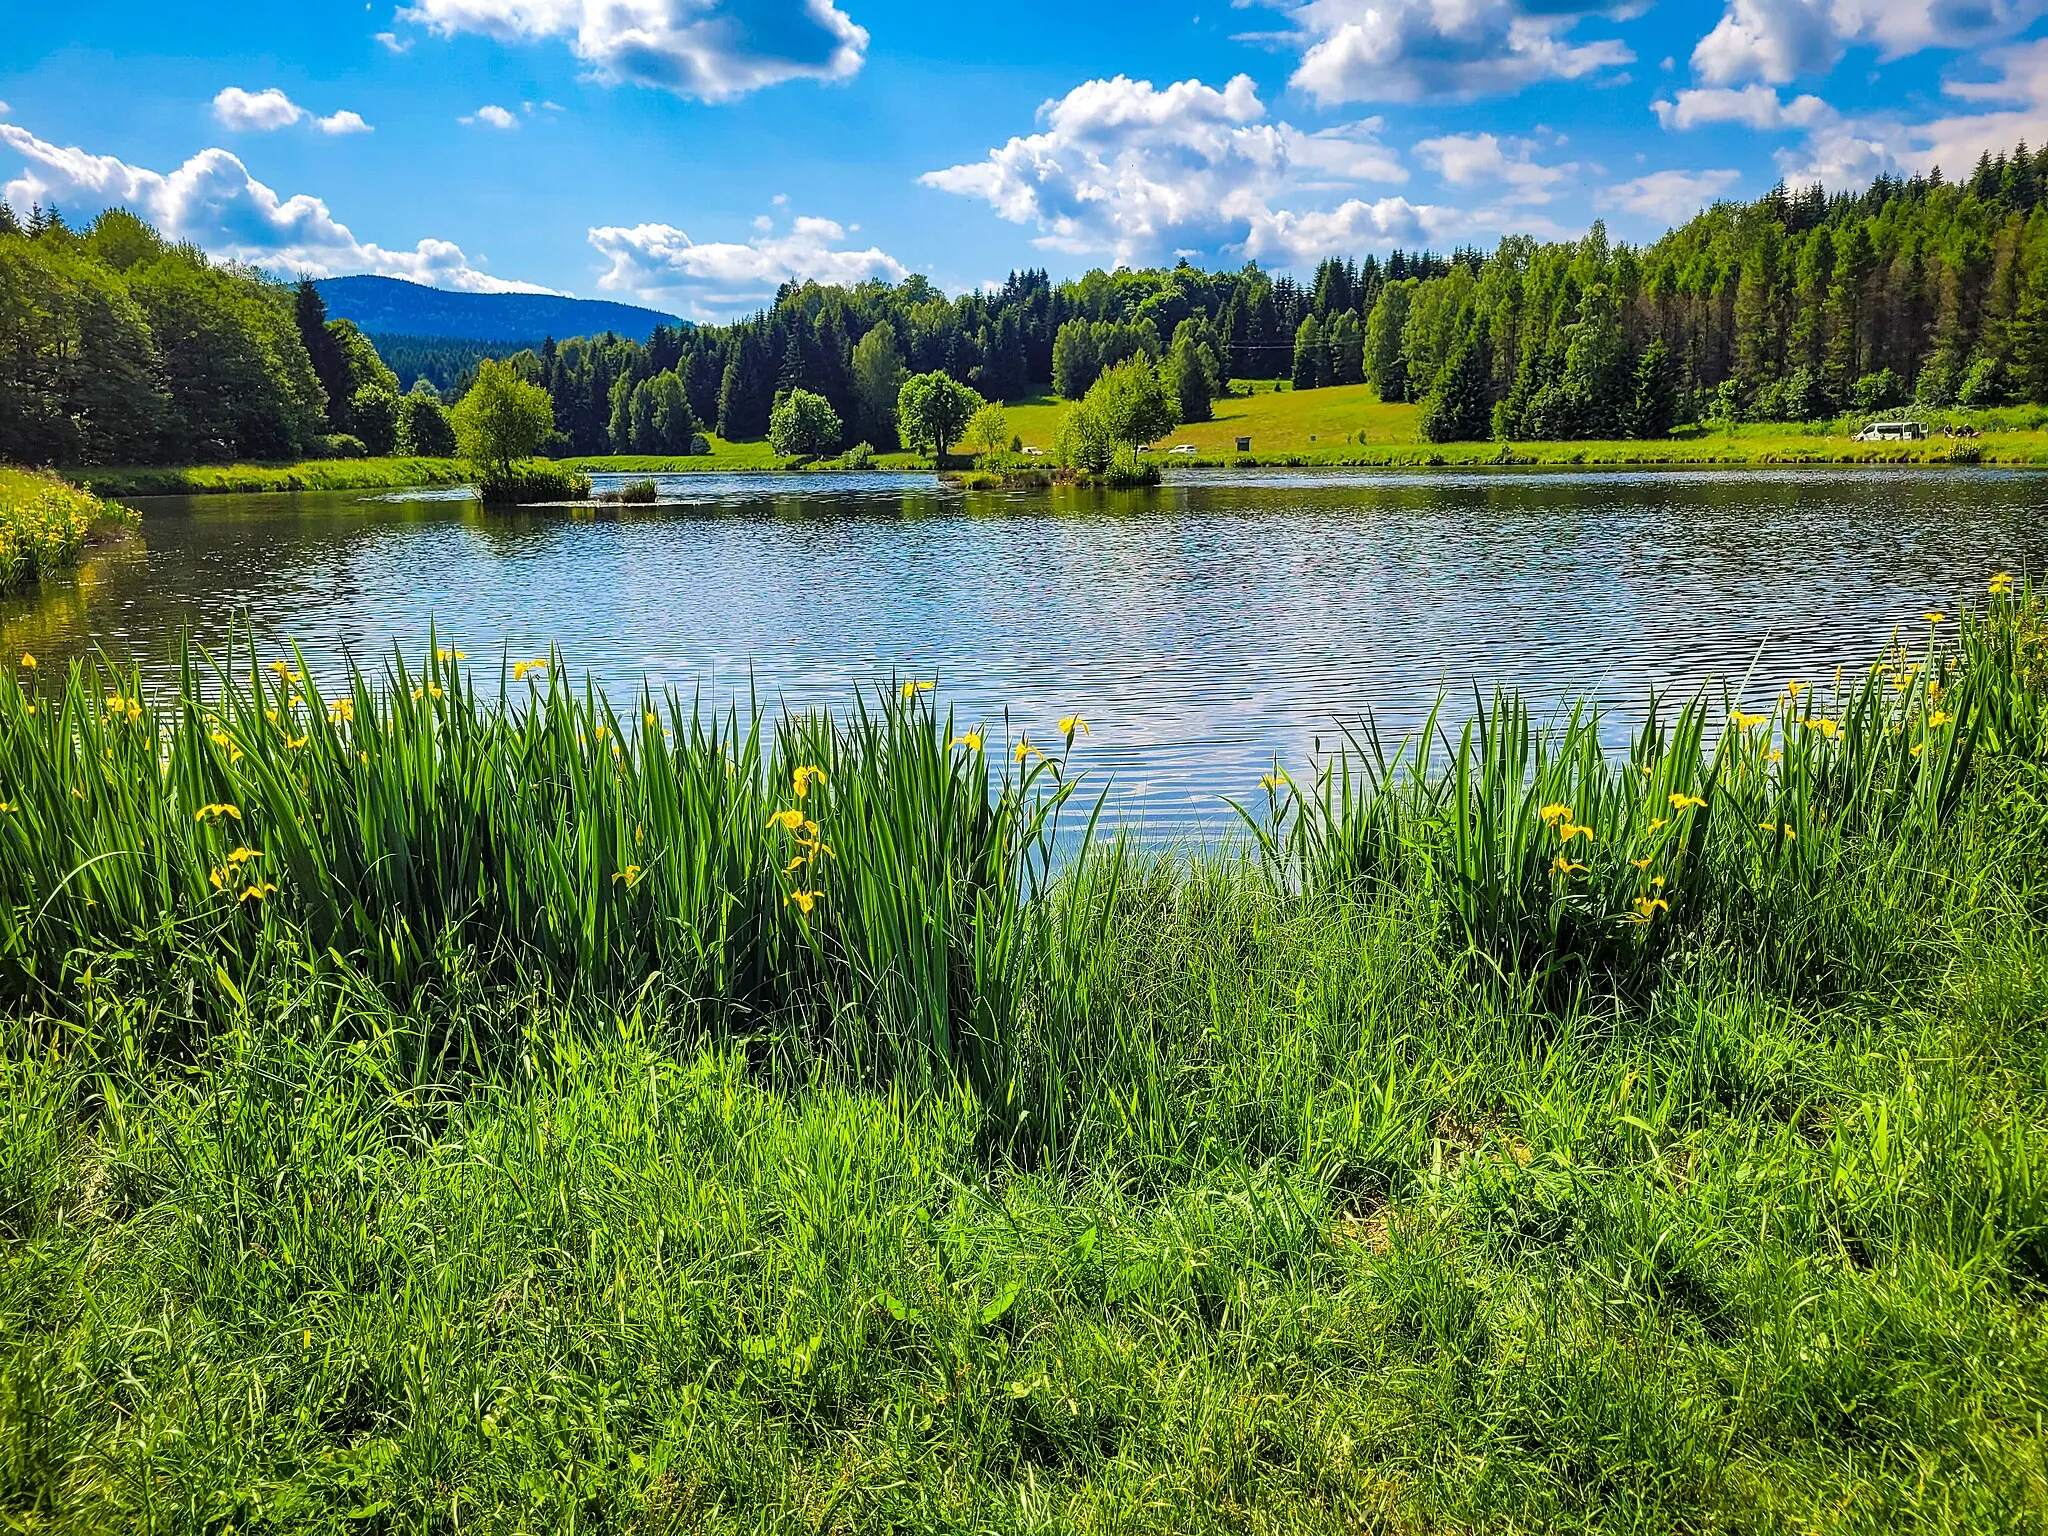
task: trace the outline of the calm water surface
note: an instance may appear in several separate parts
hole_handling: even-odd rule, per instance
[[[2011,470],[1826,471],[1191,475],[1153,493],[960,495],[924,477],[678,477],[662,480],[663,504],[625,514],[484,516],[446,493],[167,498],[145,501],[142,545],[95,558],[77,578],[0,606],[0,646],[56,658],[97,645],[163,673],[185,628],[212,642],[248,621],[266,647],[294,637],[318,666],[423,645],[430,620],[476,661],[561,647],[574,667],[624,695],[644,676],[722,702],[753,687],[767,700],[845,704],[856,684],[934,674],[963,719],[1010,719],[1047,738],[1055,717],[1078,709],[1095,728],[1084,758],[1115,781],[1114,802],[1156,835],[1226,824],[1220,795],[1243,795],[1276,758],[1299,767],[1370,707],[1389,735],[1420,720],[1441,689],[1508,683],[1547,703],[1587,695],[1614,707],[1617,736],[1651,691],[1747,681],[1745,698],[1868,661],[1900,625],[1921,636],[1923,609],[1954,611],[1994,571],[2048,564],[2048,477]]]

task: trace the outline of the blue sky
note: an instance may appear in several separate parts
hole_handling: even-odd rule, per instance
[[[2048,141],[2048,0],[1717,0],[1588,8],[1566,0],[1184,0],[1172,4],[994,0],[974,8],[896,0],[465,0],[42,4],[0,0],[0,180],[14,204],[53,200],[75,220],[118,202],[218,254],[315,275],[377,270],[453,287],[520,285],[639,301],[704,319],[753,308],[787,276],[842,280],[922,272],[951,292],[1036,264],[1061,277],[1097,265],[1192,259],[1305,270],[1323,255],[1495,241],[1502,233],[1576,234],[1597,216],[1622,237],[1646,240],[1717,196],[1755,196],[1780,178],[1856,186],[1878,171],[1966,170],[1981,148]]]

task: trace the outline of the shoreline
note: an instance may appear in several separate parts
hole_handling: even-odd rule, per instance
[[[1829,440],[1763,439],[1750,446],[1743,439],[1500,444],[1489,442],[1372,446],[1334,445],[1326,449],[1185,457],[1152,456],[1169,477],[1181,470],[1574,468],[1623,470],[1783,467],[2048,467],[2048,433],[2023,433],[2007,444],[1990,439],[1859,444]],[[60,469],[62,478],[100,497],[189,496],[454,487],[470,482],[468,467],[454,459],[315,460],[283,465],[122,467]],[[588,475],[774,475],[861,474],[828,461],[797,465],[764,463],[754,456],[715,454],[707,457],[595,456],[552,461]],[[874,460],[873,471],[940,473],[928,459],[892,453]],[[948,470],[963,474],[974,466],[956,461]]]

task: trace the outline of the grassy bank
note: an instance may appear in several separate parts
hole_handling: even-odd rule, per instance
[[[369,490],[464,484],[470,477],[469,466],[455,459],[409,458],[313,460],[288,465],[162,466],[96,467],[66,470],[66,478],[100,496],[192,495],[341,490]]]
[[[1253,789],[1243,848],[1190,863],[1104,843],[1058,864],[1054,839],[1085,816],[1079,723],[1029,721],[1026,750],[941,716],[915,686],[829,717],[702,716],[675,695],[608,703],[550,667],[476,671],[453,651],[324,696],[287,658],[153,699],[111,673],[0,681],[0,1246],[0,1512],[32,1528],[819,1531],[2032,1530],[2048,1528],[2040,1415],[2048,1409],[2048,737],[2043,605],[2022,591],[1961,629],[1710,735],[1723,707],[1680,709],[1610,760],[1583,719],[1538,730],[1511,698],[1419,760],[1376,749]]]
[[[0,595],[12,592],[42,576],[74,566],[90,540],[132,527],[136,517],[126,508],[107,503],[50,474],[0,465]]]

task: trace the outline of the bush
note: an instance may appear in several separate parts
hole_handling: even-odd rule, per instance
[[[396,445],[401,398],[393,392],[378,385],[366,385],[356,391],[351,404],[350,419],[358,436],[371,456],[386,457],[392,453]]]
[[[1863,412],[1875,412],[1887,410],[1905,402],[1906,394],[1903,381],[1891,368],[1887,367],[1858,378],[1852,388],[1851,397],[1854,409]]]
[[[1967,408],[1979,408],[2002,404],[2006,397],[2007,389],[2004,368],[1995,358],[1979,358],[1967,371],[1958,392],[1957,402]]]
[[[848,449],[841,458],[841,467],[851,470],[866,470],[874,467],[875,451],[871,444],[864,441]]]
[[[588,476],[564,466],[541,460],[521,460],[506,465],[485,467],[479,474],[476,489],[477,499],[491,505],[523,505],[586,499],[590,496],[591,484]]]
[[[775,403],[770,418],[769,441],[775,453],[785,457],[814,457],[828,453],[838,446],[842,435],[842,424],[837,413],[825,397],[797,388]]]
[[[1159,485],[1161,481],[1161,471],[1157,461],[1141,456],[1129,445],[1118,445],[1102,478],[1105,485],[1120,489]]]
[[[704,433],[693,433],[688,451],[691,456],[708,456],[712,451],[710,440]]]
[[[326,434],[314,439],[312,445],[314,456],[319,458],[336,459],[347,459],[368,457],[367,448],[361,439],[351,434]]]
[[[111,518],[132,523],[137,520],[132,510],[110,504],[48,473],[0,468],[0,593],[9,592],[49,573],[75,563],[94,525]]]
[[[1959,381],[1953,360],[1945,355],[1937,355],[1922,371],[1916,383],[1915,398],[1920,405],[1938,408],[1955,404]]]
[[[624,483],[614,488],[596,493],[594,499],[605,503],[622,504],[653,504],[658,501],[659,490],[657,482],[650,477]]]
[[[1108,469],[1116,448],[1114,438],[1097,412],[1085,401],[1069,407],[1063,414],[1056,429],[1052,446],[1052,457],[1060,468],[1089,475],[1101,475]]]
[[[437,399],[422,393],[410,393],[400,400],[397,417],[396,451],[404,457],[449,457],[455,453],[455,436],[446,411]]]

